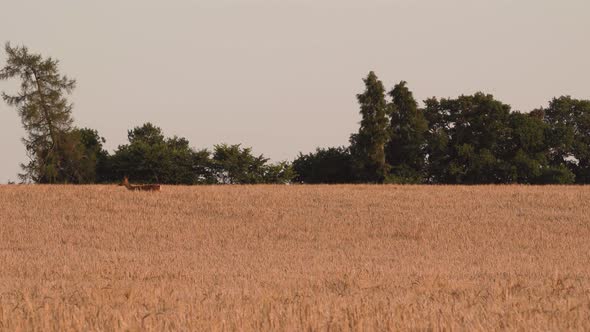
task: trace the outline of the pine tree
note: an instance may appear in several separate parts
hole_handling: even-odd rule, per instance
[[[383,183],[389,171],[389,167],[386,162],[385,153],[385,145],[388,140],[387,126],[388,128],[387,111],[388,106],[385,97],[385,88],[374,72],[370,72],[364,81],[366,88],[364,93],[357,95],[361,110],[362,119],[360,123],[360,128],[358,134],[351,135],[351,147],[355,162],[356,171],[360,180],[366,182],[370,182]]]
[[[80,182],[80,176],[75,168],[76,160],[82,159],[82,153],[75,142],[71,142],[72,119],[71,114],[72,106],[64,96],[72,92],[75,87],[75,81],[61,75],[58,70],[58,61],[51,58],[43,59],[41,55],[29,53],[27,47],[12,47],[8,42],[5,47],[8,58],[6,66],[0,70],[0,80],[5,80],[17,77],[21,80],[20,91],[15,95],[2,94],[3,99],[11,106],[16,107],[28,136],[23,141],[30,159],[30,163],[21,165],[24,171],[20,176],[23,181],[31,180],[40,183],[71,182]]]
[[[390,140],[386,148],[387,161],[392,167],[392,180],[396,182],[409,183],[424,182],[425,160],[426,134],[428,130],[428,123],[414,98],[412,93],[406,86],[406,82],[402,80],[389,94],[392,99],[389,116],[390,116]]]

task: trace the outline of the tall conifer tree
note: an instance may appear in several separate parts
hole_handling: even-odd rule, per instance
[[[387,161],[392,167],[392,179],[397,182],[414,183],[422,182],[424,180],[426,133],[428,130],[428,124],[421,110],[418,109],[417,103],[413,96],[412,92],[407,88],[405,80],[396,85],[389,95],[392,99],[389,116],[390,116],[390,140],[387,146],[386,151]]]
[[[72,120],[71,115],[72,106],[63,95],[71,93],[75,86],[75,81],[61,75],[58,70],[58,61],[51,58],[44,59],[38,54],[31,54],[26,47],[12,47],[8,42],[5,47],[8,58],[6,66],[0,70],[0,81],[16,77],[20,79],[20,91],[15,95],[2,94],[3,99],[10,105],[16,107],[28,136],[23,139],[28,154],[31,160],[28,164],[22,166],[25,173],[20,175],[23,181],[30,180],[41,183],[70,182],[80,182],[80,177],[76,168],[82,153],[75,142],[71,141]]]
[[[386,179],[389,169],[385,156],[385,147],[388,137],[387,103],[385,99],[385,88],[374,72],[370,72],[364,81],[366,88],[363,94],[356,95],[360,105],[360,113],[362,117],[358,134],[352,135],[351,140],[351,146],[358,175],[361,181],[382,183]]]

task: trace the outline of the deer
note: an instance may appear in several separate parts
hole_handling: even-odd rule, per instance
[[[150,184],[134,185],[130,184],[127,176],[125,176],[122,183],[119,185],[124,186],[129,190],[132,191],[160,191],[161,189],[161,185],[159,184]]]

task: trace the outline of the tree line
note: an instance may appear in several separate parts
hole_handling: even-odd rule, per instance
[[[104,149],[105,140],[95,129],[75,127],[72,117],[72,105],[66,98],[75,89],[76,81],[60,74],[57,60],[30,53],[25,46],[12,47],[8,42],[5,47],[8,62],[0,71],[0,80],[18,78],[21,89],[15,94],[1,93],[4,101],[16,108],[26,132],[23,142],[30,161],[21,165],[23,171],[20,177],[23,182],[88,184],[118,182],[126,175],[135,182],[175,184],[333,183],[488,184],[513,183],[536,184],[581,184],[590,182],[590,101],[563,96],[552,100],[547,108],[536,109],[528,113],[520,113],[488,94],[480,93],[445,99],[429,98],[420,108],[406,82],[402,81],[388,92],[373,71],[364,79],[365,91],[357,96],[361,118],[358,132],[351,134],[348,146],[319,148],[314,152],[297,156],[292,162],[271,163],[267,157],[253,154],[252,149],[239,145],[217,144],[212,150],[192,148],[186,137],[166,137],[160,128],[149,122],[128,131],[128,142],[110,153]]]
[[[480,93],[445,99],[430,98],[424,101],[425,106],[420,108],[406,82],[400,82],[388,93],[381,82],[372,71],[365,80],[365,91],[357,96],[362,118],[358,133],[351,135],[349,147],[324,148],[308,154],[300,154],[293,164],[297,181],[308,183],[365,183],[460,184],[494,184],[511,183],[534,184],[581,184],[590,183],[590,101],[574,99],[568,96],[554,98],[547,108],[536,109],[528,113],[514,112],[509,105],[505,104],[488,94]]]

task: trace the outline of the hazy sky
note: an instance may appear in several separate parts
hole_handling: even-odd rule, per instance
[[[431,96],[449,97],[481,91],[489,92],[518,110],[527,111],[546,104],[553,96],[568,94],[578,98],[590,99],[590,0],[288,0],[110,0],[92,1],[62,0],[3,0],[0,12],[0,41],[27,45],[31,50],[60,59],[62,72],[78,80],[78,87],[70,98],[75,103],[74,116],[77,125],[95,128],[106,138],[110,151],[126,141],[126,130],[150,120],[163,128],[166,134],[184,136],[198,149],[218,143],[242,143],[275,160],[291,159],[301,152],[310,152],[317,146],[347,145],[349,134],[357,130],[359,118],[355,95],[363,90],[362,78],[373,69],[390,89],[399,80],[406,80],[419,101]],[[24,132],[15,110],[0,103],[0,183],[17,177],[19,163],[26,160],[21,138]],[[0,82],[0,90],[15,91],[15,83]],[[0,66],[4,65],[6,55],[1,52]]]

